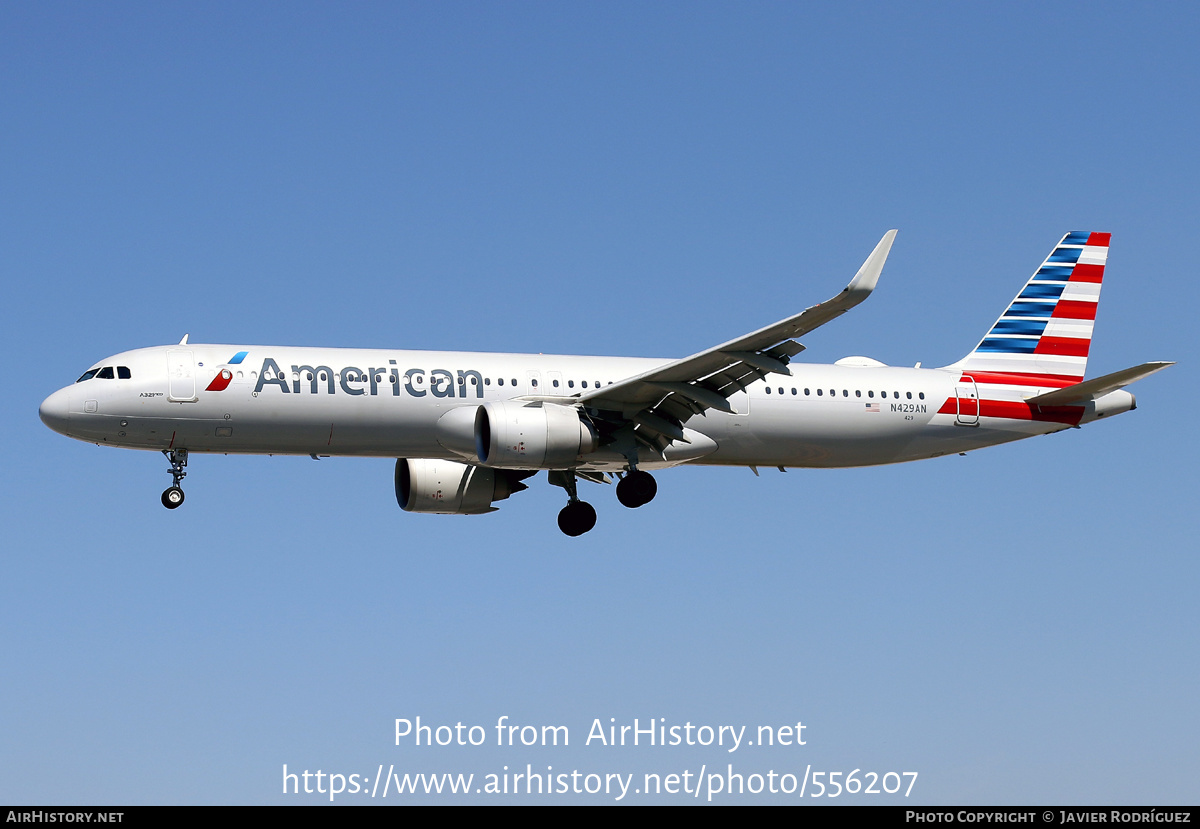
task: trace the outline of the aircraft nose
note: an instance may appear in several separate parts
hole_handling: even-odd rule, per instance
[[[64,388],[53,393],[43,401],[39,408],[39,415],[44,424],[53,430],[62,434],[67,434],[69,411],[68,389]]]

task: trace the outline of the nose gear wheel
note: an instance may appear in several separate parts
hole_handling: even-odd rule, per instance
[[[167,470],[172,476],[173,484],[162,493],[161,500],[163,506],[169,509],[176,509],[184,502],[185,496],[180,484],[187,473],[186,468],[188,460],[188,450],[184,449],[163,450],[164,457],[165,455],[172,466]]]

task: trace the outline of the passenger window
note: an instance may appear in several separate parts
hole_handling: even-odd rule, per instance
[[[804,390],[804,394],[807,396],[811,395],[810,394],[810,390],[809,388],[805,388]]]
[[[870,398],[874,398],[874,391],[869,389],[868,393],[868,397]]]
[[[574,380],[568,380],[568,387],[570,388],[574,388]]]
[[[862,395],[861,390],[856,390],[855,395],[856,393],[856,397],[861,398]]]
[[[559,380],[556,379],[552,381],[552,384],[554,388],[558,388],[560,384]]]
[[[783,387],[778,387],[778,392],[780,395],[784,394],[784,390]]]
[[[911,392],[906,392],[906,399],[912,399],[912,395]]]
[[[538,381],[535,377],[531,381],[533,389],[538,387]]]
[[[848,390],[843,389],[843,397],[848,397]]]
[[[797,389],[794,387],[791,388],[791,393],[793,396],[797,395]]]
[[[770,394],[773,392],[772,391],[771,387],[767,386],[765,389],[766,394]]]
[[[823,389],[819,389],[821,388],[817,389],[817,395],[819,396],[823,396]]]
[[[113,367],[103,367],[96,375],[97,378],[102,379],[114,379]]]
[[[924,400],[925,398],[925,396],[923,392],[920,392],[918,396],[920,398],[918,399]]]
[[[893,394],[894,399],[899,399],[900,397],[900,393],[896,390]]]
[[[504,379],[502,378],[498,378],[496,383],[500,386],[504,386]]]

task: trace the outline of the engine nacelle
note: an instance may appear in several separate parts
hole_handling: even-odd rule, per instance
[[[497,510],[492,504],[528,487],[520,481],[525,476],[506,470],[493,469],[443,460],[421,459],[397,459],[395,475],[396,499],[403,510],[411,512],[443,514],[481,514]]]
[[[577,408],[552,403],[526,404],[516,401],[495,401],[478,408],[475,423],[476,454],[480,463],[490,467],[513,469],[564,469],[576,466],[578,457],[596,450],[599,440],[594,427],[582,418]]]

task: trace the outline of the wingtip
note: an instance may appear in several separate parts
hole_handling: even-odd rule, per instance
[[[1176,365],[1176,361],[1150,361],[1138,367],[1147,371],[1143,376],[1149,376],[1149,375],[1165,369],[1174,365]]]
[[[884,264],[888,256],[898,230],[893,229],[886,232],[847,287],[848,291],[858,292],[869,294],[876,286]]]

